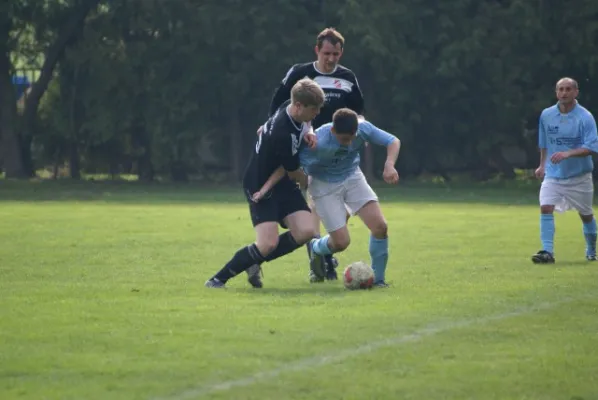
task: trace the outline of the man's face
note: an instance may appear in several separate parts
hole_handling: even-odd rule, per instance
[[[320,49],[316,45],[315,50],[317,55],[318,65],[323,71],[321,72],[329,73],[333,71],[338,63],[342,55],[343,51],[340,42],[333,46],[328,40],[324,40]]]
[[[298,114],[299,119],[303,122],[308,122],[314,119],[320,112],[321,106],[305,106],[300,103],[296,103]]]
[[[559,102],[564,105],[569,105],[573,103],[577,97],[579,92],[576,87],[575,83],[567,79],[563,79],[557,83],[556,88],[556,96]]]

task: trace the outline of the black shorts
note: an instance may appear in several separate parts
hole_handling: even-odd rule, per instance
[[[287,228],[283,221],[285,217],[295,212],[304,210],[310,212],[311,211],[300,189],[294,182],[287,178],[283,178],[271,191],[266,197],[256,203],[251,200],[249,196],[251,195],[246,188],[245,193],[249,204],[249,208],[253,226],[266,222],[278,222],[282,228]]]

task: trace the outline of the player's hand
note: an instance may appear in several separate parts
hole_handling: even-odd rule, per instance
[[[251,200],[256,203],[258,202],[264,197],[265,193],[264,193],[260,190],[252,195]]]
[[[535,170],[535,174],[536,178],[541,179],[544,177],[545,173],[545,168],[544,166],[540,166]]]
[[[569,158],[570,154],[569,152],[565,151],[563,152],[557,152],[552,155],[550,160],[551,160],[552,163],[557,164],[561,162],[563,160]]]
[[[317,142],[317,138],[314,132],[313,127],[309,121],[306,125],[307,125],[307,129],[303,137],[304,140],[308,146],[308,147],[313,149],[316,146]]]
[[[386,163],[384,169],[383,174],[383,178],[386,183],[391,184],[397,184],[399,180],[399,176],[398,173],[393,164],[389,163]]]
[[[258,136],[262,134],[264,127],[265,126],[261,125],[256,132],[256,133]]]
[[[317,144],[317,137],[313,130],[311,130],[305,134],[303,139],[305,141],[309,148],[315,148]]]

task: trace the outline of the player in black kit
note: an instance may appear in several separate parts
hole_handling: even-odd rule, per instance
[[[243,186],[249,205],[252,222],[257,236],[256,242],[237,251],[231,260],[216,274],[205,283],[206,288],[224,288],[227,281],[255,264],[273,260],[297,249],[314,237],[316,232],[313,224],[310,210],[300,189],[293,180],[305,187],[307,183],[307,177],[299,167],[299,147],[309,129],[309,122],[318,115],[324,102],[324,93],[317,83],[309,79],[301,79],[292,86],[289,104],[279,108],[266,123],[257,140],[254,150],[243,179]],[[258,201],[254,201],[254,196],[281,164],[287,172],[286,176]],[[279,236],[278,231],[279,223],[284,228],[289,227],[288,231]]]
[[[274,114],[281,105],[290,98],[291,89],[296,82],[306,77],[310,78],[319,84],[325,94],[326,101],[320,113],[311,123],[314,130],[322,125],[331,122],[333,113],[341,108],[348,108],[360,115],[363,114],[364,100],[355,74],[349,69],[338,63],[343,53],[345,40],[339,32],[332,28],[326,28],[317,36],[315,50],[317,61],[292,66],[277,89],[272,99],[270,107],[270,115]],[[338,263],[331,255],[325,257],[327,266],[325,277],[310,270],[310,282],[321,282],[325,278],[329,280],[337,280],[337,275],[335,268]],[[248,280],[253,287],[262,287],[259,263],[247,270]],[[316,213],[312,213],[316,231],[319,235],[320,220]]]

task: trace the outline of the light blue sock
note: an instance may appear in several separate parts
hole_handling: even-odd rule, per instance
[[[327,235],[323,237],[318,239],[313,242],[312,250],[317,254],[323,256],[331,255],[332,253],[331,249],[328,247],[329,235]]]
[[[591,222],[587,223],[583,223],[583,230],[586,243],[586,256],[596,256],[597,227],[596,220],[593,218]]]
[[[554,218],[553,214],[541,214],[540,221],[540,236],[542,244],[542,249],[554,255],[554,241],[555,227]]]
[[[370,254],[371,258],[372,269],[374,270],[375,278],[374,277],[375,282],[383,282],[385,279],[385,272],[388,260],[388,238],[380,239],[370,236],[369,249]]]

